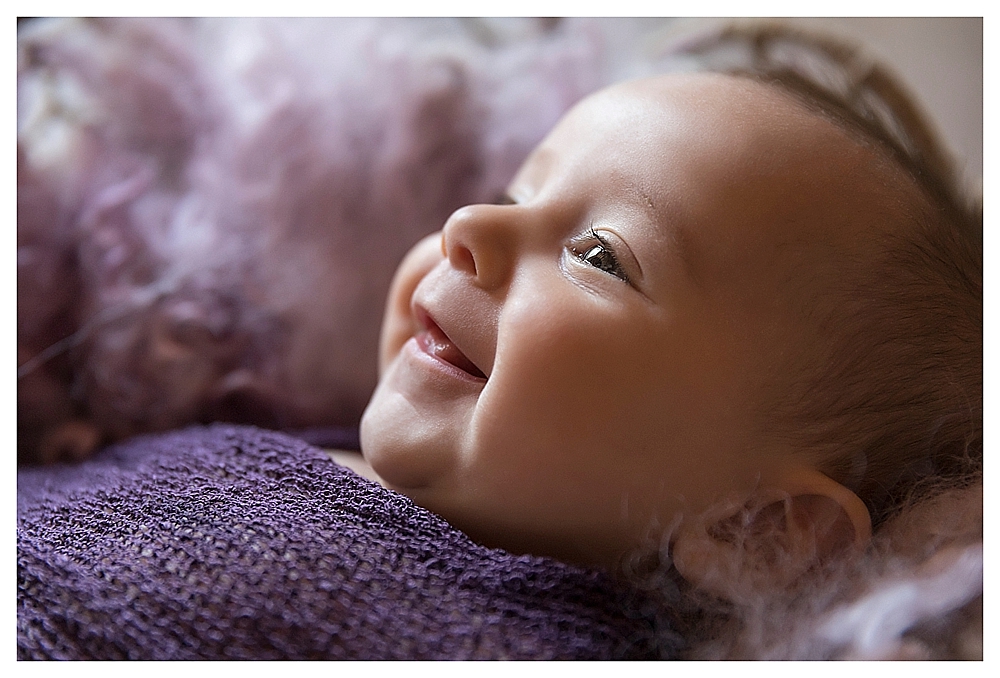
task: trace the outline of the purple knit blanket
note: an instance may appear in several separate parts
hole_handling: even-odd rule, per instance
[[[18,472],[18,657],[74,659],[647,659],[675,657],[680,641],[665,628],[655,604],[602,573],[532,556],[520,556],[479,546],[439,517],[336,464],[321,451],[286,435],[247,427],[217,425],[134,440],[108,449],[83,465],[25,469]]]

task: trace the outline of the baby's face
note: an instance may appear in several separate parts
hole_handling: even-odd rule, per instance
[[[489,544],[587,562],[609,563],[643,539],[679,525],[721,499],[736,501],[790,465],[807,462],[762,439],[761,397],[789,357],[802,350],[811,335],[794,310],[813,283],[796,279],[797,273],[866,237],[839,217],[864,191],[857,167],[871,158],[836,128],[761,85],[722,76],[703,75],[643,80],[605,90],[577,105],[530,156],[508,189],[512,205],[473,205],[454,212],[440,235],[421,244],[397,275],[383,336],[383,376],[361,423],[364,456],[387,483]]]

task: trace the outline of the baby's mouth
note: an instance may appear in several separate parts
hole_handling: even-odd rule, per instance
[[[420,323],[424,329],[415,334],[415,339],[423,350],[429,354],[434,356],[479,379],[486,379],[486,375],[467,357],[461,352],[438,325],[425,312],[420,314]]]

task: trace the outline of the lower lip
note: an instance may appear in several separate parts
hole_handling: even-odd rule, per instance
[[[417,334],[408,341],[404,347],[413,351],[417,357],[431,364],[438,370],[461,380],[480,386],[486,383],[486,379],[478,377],[463,370],[435,354],[431,349],[434,341],[426,331]]]

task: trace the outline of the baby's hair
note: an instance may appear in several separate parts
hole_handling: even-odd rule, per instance
[[[732,25],[688,43],[683,50],[698,57],[706,69],[746,77],[782,90],[808,109],[829,120],[886,161],[886,168],[900,168],[918,189],[901,196],[894,210],[903,228],[886,229],[879,239],[877,266],[845,262],[842,286],[814,302],[810,314],[827,329],[827,338],[808,364],[798,365],[795,377],[781,385],[766,406],[771,432],[817,458],[821,469],[856,492],[868,506],[876,527],[903,505],[940,489],[982,480],[982,203],[967,198],[950,161],[915,104],[889,72],[846,43],[773,24]]]

